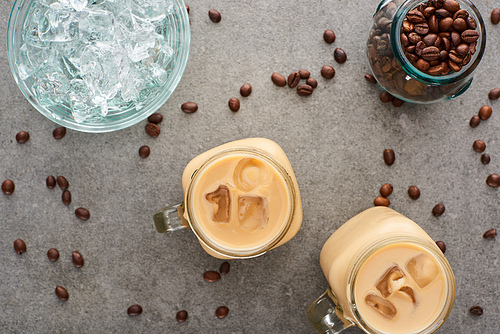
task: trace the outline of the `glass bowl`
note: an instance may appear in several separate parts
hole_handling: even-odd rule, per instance
[[[81,122],[75,121],[69,104],[65,101],[60,103],[46,102],[37,93],[35,75],[27,76],[22,64],[27,61],[23,56],[21,48],[24,42],[23,27],[28,25],[30,16],[34,15],[31,11],[32,6],[37,0],[16,0],[12,8],[9,20],[7,35],[7,50],[10,67],[16,81],[23,94],[32,105],[42,114],[56,123],[68,128],[84,132],[99,133],[115,131],[129,127],[143,120],[159,109],[169,98],[178,84],[184,72],[188,58],[190,46],[190,29],[187,11],[183,0],[173,0],[173,8],[167,15],[165,19],[166,30],[162,30],[166,44],[171,47],[173,52],[170,62],[166,62],[164,69],[168,76],[165,81],[157,85],[157,88],[144,90],[139,93],[144,94],[145,98],[141,98],[139,103],[130,102],[123,104],[109,104],[107,115],[88,118]],[[49,60],[43,66],[51,65]],[[100,2],[105,4],[105,0]]]

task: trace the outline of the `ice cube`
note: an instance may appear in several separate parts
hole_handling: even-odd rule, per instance
[[[154,49],[155,51],[158,50],[155,53],[153,62],[163,69],[167,69],[168,66],[172,59],[173,55],[173,50],[170,46],[166,44]]]
[[[408,261],[406,265],[406,269],[411,276],[414,280],[421,288],[425,288],[429,284],[438,276],[439,272],[439,267],[435,260],[429,255],[424,253],[421,253]]]
[[[77,11],[82,11],[88,4],[88,0],[70,0],[70,3],[73,9]],[[91,4],[93,1],[91,0]]]
[[[143,19],[146,19],[151,22],[158,21],[162,20],[172,12],[173,6],[173,0],[126,0],[127,5],[131,10],[134,15]]]
[[[39,26],[39,37],[41,41],[48,42],[66,42],[78,39],[79,35],[79,17],[76,13],[66,9],[56,10],[55,11],[52,5],[45,14],[45,18],[41,22]]]
[[[82,40],[86,42],[91,42],[102,41],[100,42],[110,41],[114,40],[115,31],[114,22],[114,17],[113,13],[106,11],[96,9],[96,10],[86,9],[80,13],[81,17],[79,24],[79,29]]]
[[[221,223],[228,223],[230,218],[230,210],[231,200],[230,193],[228,187],[224,185],[220,185],[217,190],[207,194],[206,198],[213,206],[213,221]]]
[[[50,28],[49,23],[45,16],[45,14],[49,8],[38,5],[31,8],[29,13],[24,24],[23,31],[23,35],[25,43],[33,45],[42,44],[46,47],[48,47],[48,43],[42,42],[40,39],[40,34],[47,31]]]
[[[37,72],[36,80],[33,85],[33,89],[39,100],[42,105],[52,105],[64,102],[69,85],[68,79],[66,77],[57,67],[50,65],[42,68]]]
[[[122,86],[121,91],[121,96],[125,102],[138,100],[140,96],[140,92],[145,88],[146,88],[146,84],[141,72],[139,71],[137,67],[133,66],[130,69],[128,77],[121,82]]]
[[[38,3],[42,5],[56,9],[67,8],[69,8],[71,5],[69,1],[70,0],[39,0]]]
[[[81,79],[78,68],[67,58],[63,55],[62,54],[59,58],[59,66],[64,74],[70,81],[76,78],[77,79]]]
[[[395,306],[389,301],[383,297],[380,296],[370,291],[365,297],[365,303],[373,308],[377,312],[385,317],[390,319],[394,317],[397,313]]]
[[[55,60],[58,51],[48,47],[43,47],[36,45],[31,45],[26,43],[21,46],[19,50],[19,65],[18,67],[21,79],[25,80],[47,63],[53,63]]]
[[[155,47],[156,39],[155,29],[154,25],[146,21],[131,16],[131,20],[129,20],[118,22],[119,34],[117,34],[117,38],[120,44],[127,52],[130,59],[135,63],[150,57],[150,50]],[[126,18],[125,14],[123,13],[121,18]]]
[[[379,280],[376,287],[384,297],[390,296],[394,291],[398,290],[402,282],[405,275],[399,266],[395,265],[388,269],[385,273]],[[397,281],[401,280],[401,282]]]
[[[408,286],[402,286],[395,294],[395,296],[398,296],[398,292],[399,293],[404,297],[411,299],[411,300],[414,304],[416,301],[414,292],[412,288]]]
[[[253,158],[244,158],[239,161],[236,166],[233,175],[233,180],[235,184],[238,189],[247,192],[255,188],[260,185],[265,185],[271,178],[270,170],[266,166],[263,162],[257,159]]]
[[[77,123],[82,123],[93,115],[92,104],[91,102],[93,97],[92,92],[88,88],[85,82],[81,79],[75,79],[71,80],[69,93],[70,103],[71,110],[74,118]]]
[[[239,195],[238,198],[238,205],[239,211],[238,216],[239,218],[240,228],[246,230],[254,230],[261,229],[265,228],[268,222],[269,218],[268,208],[267,201],[264,197],[251,195]]]
[[[95,96],[103,95],[106,99],[111,99],[117,94],[121,87],[121,81],[127,77],[130,67],[126,53],[121,47],[115,44],[103,43],[97,43],[94,45],[88,45],[85,49],[80,59],[80,68],[81,74],[87,84],[89,89],[93,91]]]

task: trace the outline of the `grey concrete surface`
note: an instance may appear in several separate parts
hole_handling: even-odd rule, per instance
[[[487,50],[470,89],[458,99],[429,106],[408,105],[398,108],[379,102],[379,89],[362,79],[369,69],[364,52],[368,29],[378,1],[329,0],[293,1],[246,0],[242,1],[201,0],[188,3],[191,7],[192,41],[190,58],[180,85],[160,111],[165,116],[158,139],[150,138],[144,131],[145,122],[111,134],[87,134],[69,130],[65,138],[56,141],[51,134],[56,125],[37,112],[22,96],[9,70],[5,46],[7,21],[13,0],[3,0],[0,11],[0,180],[13,179],[17,188],[12,196],[0,195],[0,333],[312,333],[305,316],[309,304],[325,290],[327,284],[319,265],[319,254],[322,244],[346,220],[372,205],[382,183],[393,183],[392,207],[420,224],[436,240],[446,241],[446,255],[457,278],[456,302],[450,317],[437,333],[499,333],[500,241],[481,238],[486,230],[499,227],[499,191],[485,185],[486,176],[500,170],[500,102],[487,100],[489,90],[500,85],[500,27],[489,23],[489,13],[499,2],[491,0],[474,1],[485,17],[488,36]],[[272,139],[282,146],[293,165],[302,194],[304,217],[302,228],[293,240],[257,259],[230,262],[231,272],[212,285],[201,279],[205,270],[217,270],[222,261],[206,255],[191,232],[184,230],[167,237],[154,232],[151,214],[165,204],[182,200],[181,174],[188,161],[203,151],[232,140],[259,136]],[[308,98],[298,96],[294,90],[273,85],[269,77],[276,71],[285,75],[301,68],[309,69],[320,85]],[[62,205],[60,189],[47,190],[44,179],[49,175],[64,175],[69,181],[74,201],[68,206]],[[241,110],[233,114],[226,104],[244,82],[252,83],[253,93],[247,98],[241,98]],[[493,117],[472,130],[467,123],[483,104],[493,105]],[[482,165],[471,144],[477,139],[483,139],[492,158],[490,165]],[[337,73],[331,82],[320,77],[319,70],[324,64],[333,64]],[[397,162],[389,168],[381,159],[384,148],[394,148]],[[333,50],[339,46],[347,52],[348,61],[340,66],[333,61]],[[92,217],[85,223],[75,218],[74,209],[80,206],[89,208]],[[66,286],[70,295],[68,302],[60,302],[53,292],[57,285]],[[179,110],[181,103],[195,100],[200,110],[188,115]],[[71,251],[80,250],[86,265],[78,270],[71,262]],[[23,238],[29,250],[20,256],[13,251],[13,240]],[[407,188],[415,183],[422,190],[420,200],[408,199]],[[143,315],[132,318],[127,315],[127,307],[136,303],[143,306]],[[327,27],[335,31],[338,39],[330,46],[321,37]],[[222,22],[213,24],[206,15],[212,7],[222,12]],[[229,316],[222,320],[215,318],[215,309],[222,304],[230,308]],[[62,255],[56,263],[48,262],[46,251],[55,246]],[[437,219],[430,212],[438,201],[446,205],[446,213]],[[137,151],[142,144],[151,146],[151,157],[141,160]],[[16,133],[23,130],[32,136],[23,146],[15,141]],[[177,311],[183,309],[189,312],[188,322],[180,324],[174,319]],[[472,305],[482,305],[485,313],[478,318],[468,314]]]

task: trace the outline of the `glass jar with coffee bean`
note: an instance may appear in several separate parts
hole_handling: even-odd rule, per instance
[[[432,103],[456,97],[466,91],[472,82],[474,72],[478,65],[484,52],[486,41],[486,36],[483,19],[474,4],[467,0],[384,0],[379,4],[369,36],[367,46],[367,55],[373,75],[381,86],[392,95],[405,101],[417,103]]]

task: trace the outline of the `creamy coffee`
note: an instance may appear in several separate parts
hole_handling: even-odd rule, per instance
[[[385,207],[375,207],[364,211],[351,219],[343,225],[327,240],[321,252],[320,263],[331,289],[333,299],[341,308],[343,313],[339,315],[342,320],[354,323],[369,332],[408,333],[431,332],[441,324],[447,316],[453,304],[455,289],[453,273],[439,248],[426,232],[415,223],[392,209]]]
[[[196,182],[193,186],[193,209],[198,225],[208,239],[224,248],[233,249],[253,249],[269,242],[278,236],[282,229],[286,224],[290,208],[290,196],[287,190],[286,181],[272,165],[264,160],[250,154],[233,153],[223,156],[207,165],[199,175]]]
[[[393,333],[412,333],[419,332],[433,323],[440,314],[444,306],[447,289],[446,280],[443,269],[432,253],[421,247],[406,243],[399,243],[384,247],[372,254],[363,264],[357,276],[354,287],[354,294],[357,308],[364,321],[372,327],[384,332]]]
[[[291,166],[283,150],[275,142],[262,138],[251,138],[228,143],[203,153],[191,160],[184,170],[182,182],[185,196],[184,201],[186,207],[183,217],[197,235],[203,248],[214,257],[229,258],[233,256],[252,256],[261,254],[290,240],[299,230],[302,220],[302,207],[297,183]],[[224,254],[235,254],[229,256]]]

